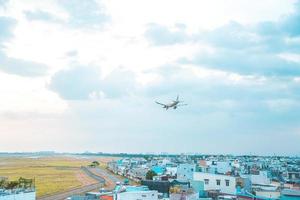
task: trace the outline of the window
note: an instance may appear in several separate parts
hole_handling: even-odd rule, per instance
[[[209,183],[209,179],[204,179],[205,184],[208,185]]]
[[[221,180],[217,179],[216,182],[216,183],[219,187]]]
[[[226,184],[226,186],[229,186],[229,180],[225,180]]]

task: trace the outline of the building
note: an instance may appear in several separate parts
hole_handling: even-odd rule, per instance
[[[219,161],[217,162],[216,163],[216,172],[220,174],[227,174],[231,172],[232,168],[229,162],[223,161]]]
[[[147,186],[150,190],[157,190],[159,193],[163,194],[164,197],[168,197],[169,196],[169,192],[171,184],[169,181],[160,181],[146,180],[142,180],[141,183],[141,185]]]
[[[270,180],[269,175],[267,171],[259,171],[259,173],[257,174],[252,174],[250,175],[250,179],[252,184],[264,184],[266,185],[271,184],[271,178]]]
[[[300,198],[300,190],[285,189],[281,191],[281,195],[280,199],[283,200],[299,200]]]
[[[138,191],[122,192],[117,194],[117,200],[149,200],[158,200],[158,192],[156,191],[150,190],[148,191]]]
[[[0,200],[34,200],[36,199],[36,195],[35,191],[13,191],[7,192],[9,191],[3,192],[0,191]]]
[[[236,194],[236,177],[229,176],[217,174],[213,174],[200,172],[194,172],[193,176],[193,180],[196,181],[203,181],[204,183],[204,189],[205,191],[212,190],[217,190],[221,192],[219,193],[230,194]]]
[[[150,189],[146,186],[123,186],[117,185],[114,191],[115,195],[115,199],[118,200],[158,200],[158,191],[154,190],[148,190]]]
[[[16,181],[10,181],[6,178],[1,178],[1,181],[2,183],[0,187],[0,200],[35,200],[36,198],[35,185],[34,179],[26,179],[21,177]]]
[[[193,178],[193,174],[196,170],[196,166],[195,164],[191,164],[185,163],[183,164],[179,164],[177,168],[177,179],[180,181],[185,181],[192,180]]]

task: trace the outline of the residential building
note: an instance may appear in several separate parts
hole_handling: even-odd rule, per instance
[[[212,190],[218,190],[222,193],[229,194],[235,194],[236,192],[236,177],[228,176],[226,175],[214,174],[199,172],[194,172],[193,176],[193,180],[196,181],[203,181],[204,183],[204,189],[205,191]]]

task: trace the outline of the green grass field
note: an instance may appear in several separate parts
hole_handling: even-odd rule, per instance
[[[80,166],[88,165],[91,161],[87,159],[83,159],[70,157],[54,157],[32,158],[17,157],[7,158],[0,157],[0,176],[7,177],[11,180],[15,180],[20,177],[29,178],[34,178],[38,197],[63,191],[89,184],[95,183],[95,181],[86,176],[80,169]]]

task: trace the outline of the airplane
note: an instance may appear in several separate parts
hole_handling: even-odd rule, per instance
[[[183,102],[184,101],[179,101],[179,96],[177,96],[176,100],[174,100],[167,104],[164,104],[156,101],[156,103],[163,106],[163,109],[164,107],[167,111],[170,107],[171,108],[175,109],[180,106],[184,106],[188,104],[179,104]]]

